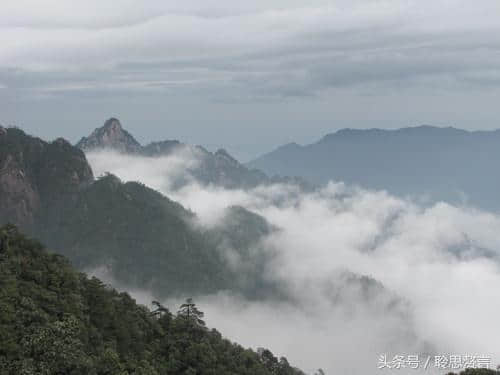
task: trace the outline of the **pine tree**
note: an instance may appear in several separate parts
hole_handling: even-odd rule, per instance
[[[204,317],[204,313],[197,308],[192,298],[189,298],[181,305],[177,315],[184,318],[188,321],[192,322],[198,326],[205,326],[205,322],[201,319]]]

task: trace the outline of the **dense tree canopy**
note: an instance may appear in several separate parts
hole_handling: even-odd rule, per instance
[[[214,329],[208,329],[201,320],[203,314],[190,299],[182,306],[176,316],[157,301],[153,310],[137,304],[127,293],[119,293],[105,285],[96,278],[89,279],[86,275],[75,271],[64,257],[46,252],[40,244],[22,235],[12,226],[0,227],[0,374],[37,374],[56,375],[81,374],[108,375],[201,374],[219,375],[230,374],[266,375],[270,374],[289,375],[303,374],[299,370],[292,368],[284,358],[278,359],[268,351],[257,353],[226,340]]]

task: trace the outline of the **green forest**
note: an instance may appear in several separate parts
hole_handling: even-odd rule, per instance
[[[152,309],[139,305],[126,293],[119,293],[96,278],[91,278],[78,271],[105,265],[113,278],[123,285],[150,290],[158,301],[171,295],[186,296],[228,290],[240,293],[247,298],[283,298],[277,286],[261,277],[266,264],[272,261],[273,253],[259,248],[261,238],[279,229],[271,226],[263,217],[237,206],[228,207],[220,223],[209,229],[197,224],[197,216],[179,204],[138,182],[123,182],[112,174],[95,179],[83,153],[62,139],[49,143],[27,135],[19,129],[9,128],[0,139],[0,225],[10,222],[17,224],[0,227],[0,375],[21,374],[167,374],[263,374],[290,375],[304,373],[291,366],[285,358],[276,358],[268,349],[250,350],[224,339],[219,332],[206,326],[202,310],[190,298],[174,312],[154,300]],[[230,249],[245,265],[244,269],[232,270],[224,256],[224,249]],[[498,375],[499,371],[467,369],[460,375]],[[46,251],[39,241],[47,245]]]
[[[228,207],[224,220],[214,228],[207,229],[197,223],[197,216],[177,202],[138,182],[123,182],[111,173],[95,179],[82,151],[61,139],[49,143],[26,134],[21,129],[9,128],[6,134],[0,138],[0,168],[7,178],[6,183],[0,183],[0,225],[10,223],[17,225],[22,231],[39,240],[55,252],[66,256],[77,269],[86,270],[105,265],[111,276],[123,285],[138,288],[146,288],[159,298],[175,295],[181,296],[216,292],[220,290],[233,290],[251,298],[259,294],[273,294],[273,285],[265,285],[261,277],[263,265],[270,259],[262,251],[249,257],[249,249],[254,250],[261,238],[272,230],[265,219],[241,207]],[[223,253],[228,247],[247,264],[244,272],[234,272],[228,265]]]
[[[154,309],[139,305],[126,293],[119,293],[95,278],[89,278],[84,274],[76,271],[63,256],[48,252],[40,243],[21,234],[16,227],[8,225],[0,228],[0,374],[44,374],[48,375],[89,374],[102,375],[205,374],[222,375],[227,374],[296,375],[303,374],[300,370],[293,368],[285,358],[277,358],[268,350],[261,349],[257,352],[244,348],[225,339],[217,330],[208,328],[203,319],[203,313],[190,298],[174,314],[158,302],[153,302]]]

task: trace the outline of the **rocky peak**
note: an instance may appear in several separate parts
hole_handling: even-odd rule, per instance
[[[123,131],[123,129],[120,122],[117,118],[111,118],[106,121],[105,122],[102,128],[106,129],[107,131],[114,132]]]
[[[186,167],[185,175],[175,184],[179,187],[193,179],[202,184],[213,184],[223,186],[227,188],[248,188],[267,183],[288,183],[291,179],[281,179],[277,177],[271,179],[264,173],[258,170],[250,170],[223,149],[219,149],[215,152],[210,152],[202,146],[185,144],[175,140],[167,140],[152,142],[143,147],[123,128],[118,119],[110,117],[103,126],[94,130],[90,136],[82,138],[76,146],[85,152],[98,149],[112,149],[123,153],[151,157],[169,156],[178,152],[180,157],[189,156],[197,161],[191,165]]]
[[[103,126],[94,130],[90,136],[82,138],[76,146],[85,151],[88,151],[96,149],[111,149],[127,153],[136,153],[141,150],[141,146],[130,133],[123,129],[119,120],[115,118],[110,118],[105,122]]]
[[[239,162],[233,157],[224,149],[220,148],[222,149],[218,149],[215,153],[215,156],[223,159],[230,162],[232,164],[239,164]]]

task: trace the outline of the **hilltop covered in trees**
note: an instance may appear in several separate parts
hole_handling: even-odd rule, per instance
[[[203,314],[190,299],[183,304],[176,315],[156,301],[153,311],[138,304],[126,293],[120,293],[108,287],[96,278],[89,279],[85,274],[75,271],[64,257],[47,252],[41,244],[24,236],[13,226],[5,226],[0,229],[0,374],[83,374],[103,375],[108,374],[132,375],[177,374],[198,374],[299,375],[304,373],[291,367],[285,358],[277,359],[269,350],[261,350],[257,353],[226,340],[214,329],[208,329],[203,320]]]

